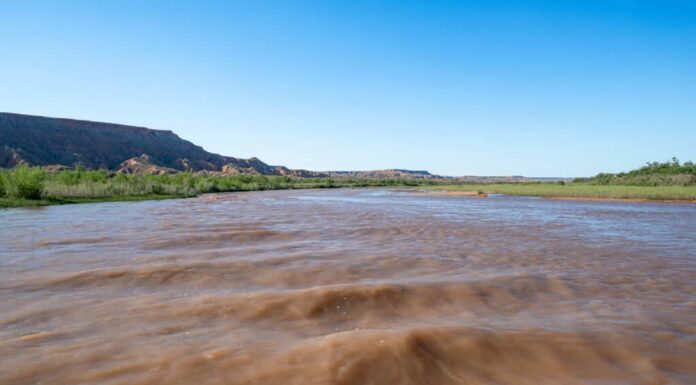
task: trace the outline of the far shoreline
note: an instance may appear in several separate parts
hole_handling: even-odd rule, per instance
[[[342,189],[346,188],[359,189],[393,189],[423,196],[442,196],[476,198],[487,198],[490,194],[541,198],[550,200],[569,201],[604,202],[663,203],[696,204],[696,187],[694,193],[695,197],[687,197],[683,199],[668,199],[658,198],[584,196],[554,195],[536,194],[532,191],[525,193],[516,193],[500,192],[494,187],[486,191],[485,185],[476,185],[484,189],[463,188],[466,186],[444,185],[435,186],[344,186],[322,187],[299,187],[268,189],[209,192],[192,195],[166,195],[160,194],[129,196],[122,196],[80,199],[45,199],[37,200],[0,198],[0,209],[21,208],[33,208],[64,205],[98,203],[161,200],[194,198],[212,194],[282,190],[301,190]],[[526,186],[552,186],[552,184],[505,184],[509,186],[519,188]],[[657,188],[661,186],[644,188],[648,189]],[[494,184],[490,186],[501,186]]]
[[[477,198],[484,198],[490,194],[500,194],[505,195],[535,197],[553,200],[564,200],[610,202],[648,202],[681,203],[692,204],[696,203],[696,186],[638,186],[616,185],[568,184],[542,183],[511,183],[509,184],[474,184],[430,186],[424,186],[419,189],[426,194],[436,194],[444,196],[457,196]]]
[[[604,198],[582,197],[565,197],[561,196],[557,197],[551,197],[547,196],[542,198],[552,200],[575,201],[584,201],[607,202],[623,202],[646,203],[669,203],[692,204],[696,204],[696,199],[654,199],[632,198]]]
[[[406,189],[401,190],[424,196],[442,196],[457,197],[480,198],[486,198],[492,195],[500,195],[524,197],[530,197],[550,200],[573,201],[602,202],[622,202],[645,203],[667,203],[690,204],[696,204],[696,199],[652,199],[630,198],[618,198],[584,197],[562,196],[552,196],[530,195],[516,194],[496,193],[490,194],[484,193],[480,193],[476,191],[435,191],[431,190],[427,192],[423,190],[410,191]]]

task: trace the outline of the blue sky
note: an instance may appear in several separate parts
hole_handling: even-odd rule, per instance
[[[618,171],[673,157],[696,160],[696,1],[563,0],[537,1],[43,1],[0,0],[0,111],[115,122],[170,130],[210,151],[240,157],[257,156],[268,163],[315,170],[400,168],[423,169],[447,175],[587,176],[602,171]]]

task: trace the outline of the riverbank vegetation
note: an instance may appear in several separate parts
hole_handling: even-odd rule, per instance
[[[626,172],[616,173],[602,173],[590,178],[576,178],[575,183],[586,183],[596,185],[621,185],[644,186],[696,186],[696,164],[690,161],[680,163],[678,159],[674,158],[670,161],[664,162],[651,162],[640,168]]]
[[[631,171],[613,174],[607,173],[601,173],[591,178],[577,178],[571,182],[541,183],[475,184],[463,184],[435,186],[431,189],[450,192],[463,191],[481,192],[488,194],[502,194],[547,197],[564,198],[611,199],[665,200],[696,201],[696,164],[689,161],[681,163],[674,157],[671,161],[663,162],[651,162],[640,168]]]
[[[177,198],[192,197],[203,193],[289,189],[326,188],[346,187],[413,186],[435,183],[408,179],[305,178],[296,178],[284,176],[242,175],[204,175],[185,172],[167,175],[142,175],[117,173],[100,170],[84,170],[80,168],[55,172],[48,172],[38,167],[21,166],[11,169],[0,170],[0,207],[37,206],[56,204],[109,201]]]
[[[0,207],[40,206],[73,203],[178,198],[192,197],[205,193],[289,189],[357,187],[416,187],[444,192],[471,192],[565,198],[665,200],[696,201],[696,165],[692,162],[681,163],[674,159],[668,162],[653,162],[633,171],[614,174],[599,174],[595,177],[575,179],[571,182],[501,183],[482,184],[462,183],[454,179],[365,179],[341,177],[333,178],[299,178],[283,176],[194,174],[187,172],[163,175],[124,174],[100,170],[75,169],[50,172],[38,167],[21,166],[11,169],[0,169]]]

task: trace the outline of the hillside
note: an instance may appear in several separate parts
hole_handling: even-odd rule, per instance
[[[281,166],[269,166],[257,158],[243,159],[220,155],[208,152],[201,147],[182,139],[171,131],[159,130],[117,124],[6,113],[0,113],[0,168],[9,168],[21,164],[40,166],[63,166],[72,167],[78,165],[90,169],[102,169],[115,170],[133,173],[164,173],[180,171],[199,171],[230,174],[242,173],[247,174],[306,176],[321,176],[320,174],[302,170],[291,170]]]

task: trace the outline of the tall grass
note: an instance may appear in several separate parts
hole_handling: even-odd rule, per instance
[[[43,190],[43,185],[47,174],[41,168],[32,168],[24,166],[20,166],[11,170],[0,172],[0,195],[12,199],[30,199],[32,200],[41,199]]]
[[[230,176],[194,174],[186,172],[168,175],[131,175],[100,170],[84,170],[80,168],[51,173],[38,168],[22,166],[12,169],[0,170],[0,199],[60,201],[71,201],[153,196],[167,196],[186,197],[195,196],[202,193],[283,189],[384,186],[405,186],[418,185],[423,182],[403,179],[306,178],[296,178],[283,176],[241,175]]]
[[[219,192],[315,188],[422,186],[440,190],[479,191],[487,193],[552,197],[617,198],[664,200],[696,200],[696,185],[677,185],[643,186],[589,183],[561,183],[453,184],[447,181],[437,180],[333,178],[296,178],[283,176],[240,175],[230,176],[193,174],[186,172],[168,175],[131,175],[98,170],[69,170],[51,173],[38,168],[22,166],[12,169],[0,170],[0,207],[100,200],[116,200],[147,199],[161,197],[191,197],[202,193]]]

